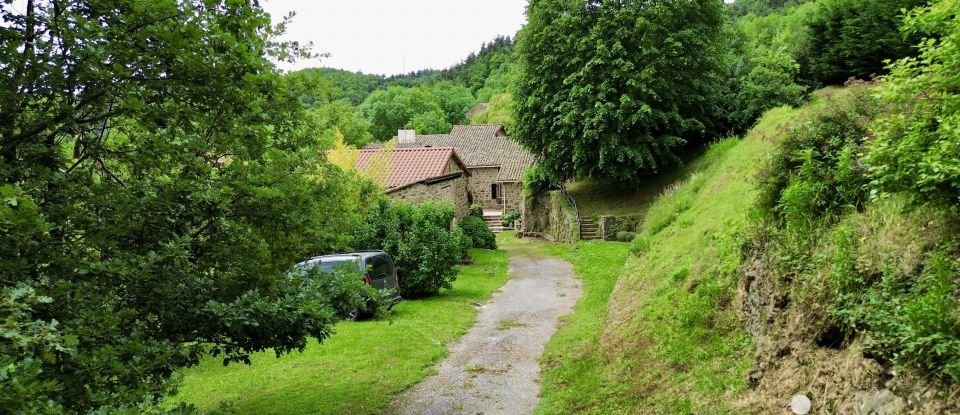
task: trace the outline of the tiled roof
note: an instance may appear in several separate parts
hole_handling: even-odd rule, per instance
[[[429,179],[447,175],[446,168],[452,158],[465,171],[464,163],[458,157],[453,148],[449,147],[431,147],[427,148],[399,148],[393,149],[389,156],[383,155],[383,150],[375,149],[367,149],[361,150],[356,165],[359,170],[367,172],[376,160],[385,160],[389,157],[389,169],[386,174],[384,186],[390,191]]]
[[[456,125],[450,134],[430,135],[416,135],[416,144],[398,144],[397,148],[452,147],[468,167],[492,166],[500,166],[498,181],[512,182],[521,180],[523,173],[527,167],[533,164],[534,156],[513,139],[504,135],[498,135],[503,129],[503,125]],[[378,143],[373,145],[369,145],[365,148],[377,148],[383,145]]]

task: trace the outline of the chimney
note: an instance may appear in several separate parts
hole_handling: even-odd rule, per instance
[[[415,130],[411,129],[402,129],[398,131],[397,140],[399,145],[416,145],[416,134]]]

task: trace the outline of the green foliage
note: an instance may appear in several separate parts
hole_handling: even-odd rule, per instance
[[[323,129],[323,143],[333,143],[335,135],[339,132],[343,137],[344,143],[360,148],[374,140],[370,131],[371,127],[370,123],[360,116],[354,108],[342,102],[332,102],[311,110],[314,115],[318,118],[319,128]]]
[[[863,86],[852,86],[849,100],[831,102],[830,106],[814,112],[810,122],[799,125],[781,142],[767,169],[761,176],[761,206],[771,210],[781,225],[804,234],[824,220],[835,220],[837,216],[847,211],[860,211],[868,200],[869,194],[867,173],[860,159],[861,149],[869,135],[867,124],[871,118],[877,114],[877,105]]]
[[[802,102],[804,87],[797,84],[794,80],[799,70],[799,65],[782,49],[777,50],[769,50],[760,53],[753,63],[753,67],[740,81],[739,90],[736,97],[738,112],[733,116],[734,122],[742,126],[748,126],[767,110],[784,105],[798,106]]]
[[[553,177],[538,163],[528,167],[524,173],[523,180],[524,192],[528,195],[535,195],[547,191],[557,189],[559,186],[558,181]]]
[[[780,144],[769,168],[763,173],[761,208],[769,211],[768,221],[760,221],[765,231],[760,238],[765,255],[772,257],[778,275],[792,275],[784,284],[793,284],[791,303],[802,309],[824,310],[810,319],[822,318],[813,331],[831,330],[831,324],[843,331],[848,342],[855,336],[862,337],[865,352],[877,359],[920,370],[955,381],[960,380],[960,322],[955,312],[959,306],[956,275],[960,272],[955,222],[956,214],[949,201],[955,200],[954,188],[928,188],[926,194],[915,190],[921,174],[904,187],[888,186],[890,177],[906,178],[912,165],[908,150],[896,164],[873,164],[889,162],[887,148],[876,144],[892,123],[908,123],[912,116],[900,114],[901,105],[918,99],[910,90],[895,100],[896,75],[892,75],[892,84],[879,86],[880,94],[891,105],[881,108],[861,85],[853,85],[843,94],[851,98],[834,100],[831,105],[814,111],[810,120],[793,130]],[[947,145],[922,150],[939,159],[949,159],[956,153]],[[880,108],[894,112],[879,114],[879,121],[871,122]],[[887,143],[902,139],[886,136]]]
[[[504,125],[507,131],[512,131],[514,124],[513,105],[513,98],[508,92],[491,96],[489,99],[489,105],[486,110],[478,114],[469,122],[474,125],[487,124],[499,124]]]
[[[736,19],[730,28],[732,73],[735,94],[730,105],[732,122],[735,131],[747,131],[765,110],[783,105],[800,105],[806,88],[800,84],[813,82],[805,80],[807,65],[806,46],[808,37],[806,23],[816,10],[816,3],[810,2],[777,10],[771,8],[769,13],[751,14]]]
[[[616,240],[620,242],[630,242],[634,240],[638,233],[626,231],[621,231],[616,233]]]
[[[453,81],[466,87],[483,101],[494,93],[506,91],[502,78],[508,71],[513,60],[514,42],[509,36],[498,36],[493,41],[483,44],[478,53],[471,53],[463,62],[441,72],[439,78]],[[480,89],[486,89],[484,93],[480,93]]]
[[[486,249],[495,249],[497,248],[495,235],[481,218],[471,215],[463,218],[458,225],[466,237],[470,238],[472,242],[472,247]]]
[[[960,75],[956,69],[960,58],[960,23],[955,17],[960,11],[960,2],[953,0],[940,0],[929,6],[911,12],[905,23],[905,32],[916,35],[925,34],[931,37],[920,44],[920,56],[899,61],[891,66],[891,74],[885,78],[879,94],[885,103],[893,108],[888,115],[880,118],[874,126],[876,139],[870,143],[867,158],[874,187],[884,192],[907,192],[920,200],[951,208],[960,213],[960,105]]]
[[[544,173],[558,181],[574,177],[609,177],[624,181],[635,180],[638,174],[656,173],[678,163],[678,152],[686,144],[702,142],[725,132],[720,104],[728,90],[724,77],[726,66],[722,31],[724,12],[722,3],[717,1],[598,2],[582,0],[544,0],[531,3],[527,13],[529,21],[518,37],[517,54],[519,73],[513,93],[517,118],[513,136],[540,157]]]
[[[421,127],[437,128],[435,120],[442,119],[443,110],[435,98],[426,90],[419,88],[405,88],[397,86],[393,86],[384,90],[379,90],[369,95],[359,109],[364,116],[373,126],[371,131],[376,141],[382,141],[394,136],[398,129],[410,126],[414,117],[420,116]],[[418,133],[425,134],[447,132],[434,130],[420,129]]]
[[[57,320],[45,321],[38,316],[37,307],[54,302],[52,298],[41,296],[29,285],[22,284],[15,287],[3,287],[0,295],[0,362],[0,405],[11,413],[34,414],[57,414],[63,411],[62,405],[46,398],[59,390],[58,384],[44,376],[44,363],[55,363],[57,353],[69,354],[74,351],[70,348],[78,343],[75,336],[65,337],[59,327]]]
[[[502,216],[502,224],[505,226],[509,226],[517,220],[521,218],[521,216],[519,212],[515,210],[511,210]]]
[[[443,117],[449,124],[462,124],[466,122],[466,113],[475,105],[476,101],[469,89],[449,81],[441,81],[431,86],[430,91],[437,99],[443,111]]]
[[[814,81],[825,84],[841,84],[850,78],[868,79],[873,75],[884,74],[885,60],[894,60],[914,54],[917,37],[913,36],[902,36],[899,29],[903,16],[901,10],[908,9],[924,4],[926,0],[820,0],[817,11],[808,23],[809,37],[806,53],[809,57],[809,71]]]
[[[255,3],[227,1],[130,1],[29,1],[22,7],[1,3],[0,84],[0,251],[0,285],[5,297],[24,286],[36,293],[16,297],[30,308],[5,309],[3,317],[32,337],[31,326],[57,336],[69,351],[57,351],[54,342],[0,346],[0,361],[17,365],[17,373],[3,379],[4,400],[9,386],[20,395],[19,408],[52,408],[63,413],[159,413],[154,403],[174,390],[173,374],[211,352],[228,361],[245,361],[250,353],[270,349],[279,355],[306,347],[308,335],[324,341],[335,319],[324,293],[318,287],[293,285],[286,276],[293,264],[313,254],[345,249],[351,241],[345,230],[360,225],[368,189],[326,163],[317,120],[303,108],[308,83],[278,75],[270,61],[306,55],[298,46],[275,40],[281,31]]]
[[[572,324],[562,326],[547,348],[540,414],[594,413],[721,414],[740,413],[730,397],[746,389],[746,373],[753,362],[752,347],[731,299],[736,296],[741,258],[741,235],[748,222],[747,211],[756,194],[749,181],[757,172],[756,160],[769,150],[771,143],[756,136],[742,140],[729,138],[713,145],[704,157],[711,160],[698,176],[662,195],[647,211],[647,220],[651,212],[679,212],[676,218],[653,235],[645,230],[630,245],[605,242],[580,242],[567,256],[584,282],[585,295],[571,319]],[[624,267],[608,258],[628,247],[643,254],[628,259]],[[607,291],[598,306],[594,301],[598,284]]]
[[[287,77],[297,78],[305,82],[315,83],[319,82],[331,86],[325,90],[313,89],[303,96],[305,103],[311,106],[318,102],[323,103],[334,101],[341,101],[352,106],[359,106],[369,94],[376,90],[384,87],[385,80],[382,76],[357,73],[337,69],[325,68],[308,68],[290,73]]]
[[[311,414],[380,415],[395,396],[435,372],[435,365],[448,355],[448,346],[462,336],[475,321],[479,310],[472,304],[485,303],[508,279],[508,259],[506,251],[472,250],[473,265],[462,266],[454,289],[435,297],[398,303],[390,319],[357,322],[343,321],[336,325],[336,334],[321,345],[312,341],[304,352],[278,359],[268,352],[253,354],[251,366],[232,365],[225,367],[214,359],[206,359],[199,365],[184,371],[184,383],[175,401],[195,404],[206,414],[304,415]],[[226,401],[232,411],[215,412]]]
[[[813,0],[736,0],[729,5],[732,15],[738,17],[750,14],[761,16],[767,15],[791,5],[806,2]]]
[[[441,82],[431,87],[423,86],[408,88],[393,85],[385,90],[378,90],[369,95],[359,109],[361,113],[372,125],[371,131],[375,140],[385,140],[395,135],[399,128],[413,127],[421,134],[449,133],[452,124],[465,122],[465,113],[474,105],[474,100],[467,88],[448,82]]]
[[[472,216],[483,219],[483,209],[482,205],[476,204],[470,206],[468,213],[468,215]]]
[[[409,126],[416,130],[418,133],[425,134],[432,134],[448,132],[452,129],[452,124],[447,121],[443,112],[435,110],[432,110],[428,112],[414,115],[409,122]]]
[[[418,297],[437,294],[441,288],[451,288],[451,284],[457,277],[456,265],[467,254],[464,250],[466,237],[460,228],[451,228],[455,212],[451,206],[428,203],[415,205],[400,203],[393,203],[386,199],[381,199],[375,205],[369,214],[366,225],[358,229],[356,247],[360,249],[374,249],[387,251],[393,258],[397,268],[401,294],[405,297]]]
[[[335,268],[332,273],[322,273],[318,269],[298,270],[290,276],[291,284],[303,287],[299,289],[305,293],[317,293],[325,299],[337,318],[348,319],[356,317],[358,312],[364,315],[379,316],[387,314],[387,308],[392,293],[380,292],[363,282],[363,274],[353,265],[344,264]]]
[[[914,259],[916,264],[908,263],[915,254],[909,251],[918,240],[931,239],[929,233],[942,237],[935,225],[940,219],[926,212],[906,212],[902,203],[883,201],[862,217],[853,217],[833,230],[831,239],[833,255],[825,259],[832,263],[830,276],[834,299],[830,313],[848,333],[862,333],[865,337],[864,346],[871,355],[908,366],[931,370],[955,381],[960,381],[960,318],[954,312],[960,308],[960,298],[955,294],[960,285],[955,279],[960,273],[957,239],[933,242],[937,247]]]

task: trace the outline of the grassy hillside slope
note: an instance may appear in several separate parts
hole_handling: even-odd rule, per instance
[[[644,213],[643,230],[631,244],[632,255],[620,271],[605,312],[578,313],[572,318],[597,320],[562,327],[546,351],[540,414],[782,414],[794,395],[802,394],[811,399],[814,413],[881,413],[960,414],[960,221],[956,212],[923,203],[904,194],[872,192],[864,155],[869,154],[873,116],[884,109],[871,102],[870,84],[817,91],[811,102],[800,108],[778,108],[767,112],[746,137],[716,142],[697,162],[700,169],[662,192]]]
[[[713,145],[699,162],[703,169],[664,191],[648,210],[644,230],[631,247],[635,253],[624,266],[610,299],[604,324],[589,325],[587,339],[595,338],[601,341],[586,341],[564,355],[549,355],[554,342],[560,341],[576,327],[563,326],[549,348],[545,363],[543,399],[538,414],[586,413],[703,413],[718,414],[735,412],[730,401],[746,388],[746,373],[752,362],[752,345],[733,307],[744,232],[756,193],[752,181],[773,147],[773,139],[804,112],[782,107],[769,112],[745,139],[727,139]]]

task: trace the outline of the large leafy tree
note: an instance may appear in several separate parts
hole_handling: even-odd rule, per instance
[[[392,86],[384,90],[378,90],[369,95],[359,109],[361,113],[372,125],[371,131],[375,140],[385,140],[395,135],[398,129],[411,126],[411,120],[418,115],[425,119],[444,119],[443,110],[436,98],[426,90],[422,88],[406,88],[398,86]],[[417,131],[424,134],[446,132],[446,131],[421,130]],[[433,128],[437,123],[422,123],[421,126],[429,125]]]
[[[808,46],[809,67],[807,71],[815,81],[825,84],[841,84],[851,77],[866,79],[873,75],[882,75],[885,71],[886,61],[899,59],[914,54],[918,38],[914,35],[905,36],[898,30],[903,17],[901,10],[908,9],[924,4],[926,0],[823,0],[809,22],[809,39]]]
[[[304,110],[300,92],[276,72],[267,57],[290,58],[304,52],[299,46],[274,42],[278,30],[254,1],[177,0],[27,1],[20,3],[0,2],[0,243],[0,406],[15,413],[83,413],[94,409],[146,412],[150,404],[173,390],[170,375],[211,352],[230,361],[244,361],[251,352],[272,348],[278,355],[306,347],[307,335],[323,340],[330,334],[334,313],[320,286],[286,276],[292,264],[311,254],[346,247],[350,242],[343,231],[361,222],[357,200],[373,193],[370,188],[353,185],[345,175],[322,160],[315,118]]]
[[[519,35],[517,49],[520,71],[515,90],[516,124],[513,135],[541,158],[542,168],[556,179],[589,176],[631,180],[642,174],[657,172],[678,160],[678,152],[686,144],[703,140],[721,133],[725,128],[720,122],[719,102],[727,83],[723,82],[724,62],[720,38],[725,14],[720,0],[616,0],[535,0],[530,3],[528,11],[529,22]]]
[[[448,133],[452,124],[465,122],[466,112],[474,105],[475,101],[467,88],[448,81],[441,81],[431,87],[421,86],[409,88],[398,86],[391,86],[384,90],[378,90],[369,95],[359,109],[360,113],[372,124],[371,131],[375,140],[385,140],[395,135],[398,129],[412,127],[422,134]]]

